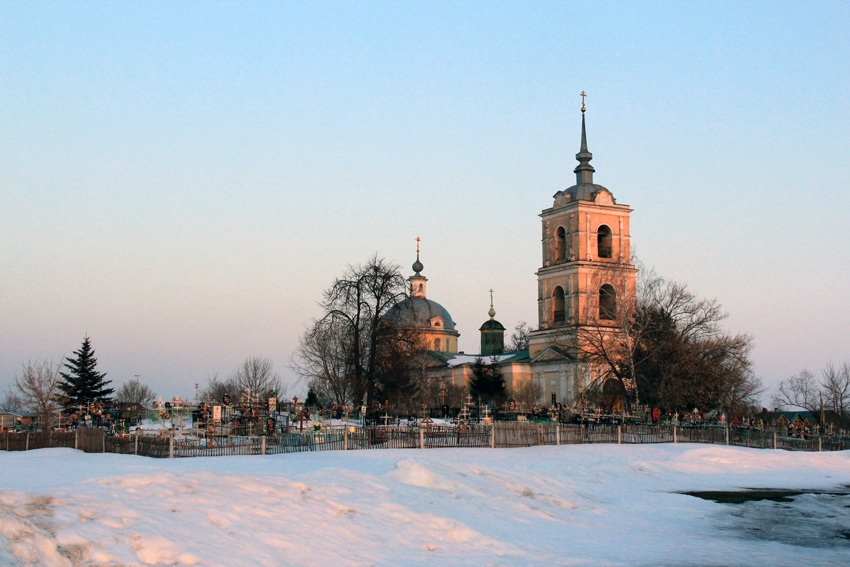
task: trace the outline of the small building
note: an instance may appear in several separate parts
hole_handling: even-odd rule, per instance
[[[13,430],[20,423],[21,417],[20,415],[15,413],[9,412],[0,413],[0,430]]]
[[[531,382],[531,368],[527,350],[510,353],[505,353],[489,356],[483,356],[479,354],[449,353],[432,352],[427,353],[430,359],[429,374],[432,378],[438,378],[442,383],[454,386],[468,386],[473,376],[474,367],[479,360],[486,365],[497,365],[505,382],[506,388],[509,394]]]
[[[792,429],[810,429],[818,426],[819,420],[814,414],[808,411],[776,411],[772,412],[763,412],[757,416],[769,428],[782,431]]]

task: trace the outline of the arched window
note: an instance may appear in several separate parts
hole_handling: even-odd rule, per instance
[[[559,227],[556,231],[555,254],[556,262],[563,262],[566,258],[566,233],[564,227]]]
[[[598,228],[597,235],[597,244],[598,256],[601,258],[612,258],[612,230],[606,225],[602,225]]]
[[[554,289],[552,305],[553,303],[553,323],[557,324],[561,324],[565,322],[565,298],[564,291],[559,285]]]
[[[616,316],[616,290],[609,284],[605,284],[600,288],[599,295],[599,316],[600,320],[614,320]]]

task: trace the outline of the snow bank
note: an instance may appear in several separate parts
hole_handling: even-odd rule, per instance
[[[732,490],[744,487],[781,488],[833,488],[850,485],[850,453],[800,453],[685,444],[677,445],[542,447],[510,450],[468,449],[325,452],[283,455],[160,460],[118,455],[90,455],[62,448],[0,455],[0,564],[59,566],[98,564],[169,565],[280,565],[403,566],[450,565],[685,565],[842,564],[850,552],[850,541],[838,537],[826,547],[800,541],[750,537],[733,528],[743,522],[737,508],[680,494],[684,490]],[[837,506],[829,512],[834,518],[819,534],[850,523],[850,508]],[[823,502],[811,498],[806,513]],[[764,522],[771,522],[771,509],[766,506]],[[749,515],[746,527],[760,520]]]

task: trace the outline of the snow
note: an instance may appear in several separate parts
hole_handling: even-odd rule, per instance
[[[798,453],[721,446],[717,445],[580,445],[518,449],[417,449],[319,452],[281,455],[158,460],[125,455],[87,454],[69,449],[50,449],[0,454],[0,565],[228,565],[453,566],[596,565],[845,565],[850,554],[850,540],[840,530],[850,530],[850,512],[846,496],[836,504],[828,496],[806,495],[793,505],[773,503],[720,504],[679,493],[691,490],[735,490],[743,487],[835,490],[850,485],[850,453]]]
[[[508,353],[510,354],[492,355],[487,356],[477,355],[469,355],[459,354],[448,360],[448,366],[456,366],[466,364],[474,364],[477,360],[481,359],[484,365],[489,365],[495,360],[499,362],[513,358],[517,356],[516,353]]]

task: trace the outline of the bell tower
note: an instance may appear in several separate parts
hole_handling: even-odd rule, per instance
[[[581,360],[580,331],[582,327],[611,327],[614,333],[624,302],[634,302],[636,269],[631,261],[630,236],[630,206],[617,203],[610,190],[593,182],[594,168],[590,164],[592,157],[587,144],[584,96],[582,91],[582,116],[580,149],[576,157],[579,163],[575,170],[576,184],[555,194],[552,207],[542,210],[542,265],[536,273],[538,281],[538,329],[530,334],[529,353],[532,359],[552,345],[577,360]]]

